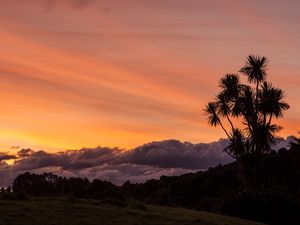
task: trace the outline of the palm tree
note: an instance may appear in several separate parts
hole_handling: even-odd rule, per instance
[[[258,92],[259,84],[264,81],[266,80],[267,74],[266,70],[267,70],[268,61],[266,57],[262,57],[253,55],[249,55],[247,58],[245,65],[241,68],[239,72],[240,72],[247,76],[248,78],[248,82],[251,83],[255,83],[256,85],[256,103],[257,101],[258,96]]]
[[[208,121],[211,126],[216,126],[220,125],[230,140],[231,144],[224,150],[234,158],[241,157],[247,154],[260,155],[270,151],[272,147],[276,142],[276,134],[280,129],[280,127],[272,123],[272,117],[278,118],[283,116],[283,112],[289,108],[289,105],[283,100],[285,96],[284,91],[278,88],[274,88],[271,84],[266,82],[267,72],[266,73],[268,61],[266,57],[249,55],[245,64],[239,71],[248,76],[248,83],[255,83],[257,87],[253,88],[249,85],[241,83],[238,74],[227,74],[220,80],[219,87],[222,89],[220,93],[216,95],[216,101],[208,103],[204,111],[208,114]],[[223,118],[228,121],[231,127],[231,132],[227,131],[223,124]],[[243,120],[238,123],[239,127],[235,127],[232,121],[232,116],[237,119],[241,118]],[[244,128],[238,128],[242,126]]]

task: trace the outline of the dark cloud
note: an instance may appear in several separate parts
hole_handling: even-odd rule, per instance
[[[100,147],[96,148],[84,148],[80,150],[75,150],[63,152],[55,153],[48,153],[44,151],[38,151],[34,152],[30,151],[30,154],[26,154],[27,152],[21,156],[19,160],[17,160],[14,166],[17,170],[32,170],[40,168],[51,167],[58,167],[64,170],[79,170],[93,167],[109,163],[113,163],[118,157],[118,155],[122,153],[122,150],[115,148],[105,148]]]
[[[2,180],[2,185],[12,181],[14,177],[21,173],[28,171],[35,172],[52,172],[66,176],[85,176],[91,179],[97,178],[109,180],[117,184],[120,184],[128,180],[135,182],[141,182],[148,179],[157,178],[163,175],[177,175],[202,169],[206,169],[210,166],[214,166],[220,163],[227,163],[232,160],[225,154],[221,151],[227,143],[225,140],[208,144],[194,144],[186,142],[185,143],[175,140],[166,140],[168,141],[155,142],[144,145],[128,151],[116,148],[106,148],[102,147],[92,148],[85,148],[78,150],[72,150],[56,153],[48,153],[44,151],[35,151],[31,149],[23,149],[17,152],[17,156],[1,155],[4,161],[12,158],[16,159],[15,164],[10,166],[4,163],[0,165],[0,180]]]
[[[21,149],[21,150],[17,152],[17,156],[23,158],[21,157],[26,157],[31,155],[35,152],[31,149]]]
[[[130,151],[126,151],[116,148],[104,148],[100,147],[94,148],[84,148],[80,150],[74,150],[57,153],[48,153],[44,151],[34,151],[30,149],[22,149],[16,154],[21,158],[15,162],[14,167],[18,170],[31,170],[46,167],[59,167],[64,170],[80,170],[105,165],[115,166],[123,164],[146,165],[161,168],[201,169],[205,169],[211,166],[215,166],[219,163],[227,163],[232,160],[221,150],[227,145],[227,140],[220,140],[220,141],[208,144],[194,144],[187,142],[183,143],[176,140],[166,140],[168,141],[153,142],[136,148]]]
[[[16,159],[16,156],[7,154],[8,153],[0,153],[0,162],[5,160]]]
[[[221,163],[225,164],[234,160],[222,151],[228,144],[227,140],[222,139],[218,141],[206,144],[194,144],[187,142],[182,142],[175,140],[169,140],[149,143],[128,151],[117,148],[107,148],[103,147],[91,148],[85,148],[78,150],[71,150],[63,152],[53,153],[48,153],[44,151],[35,151],[31,149],[23,149],[18,152],[16,156],[9,155],[5,153],[0,153],[0,186],[10,184],[16,176],[27,171],[36,173],[51,172],[65,176],[76,176],[109,180],[117,184],[121,184],[128,180],[135,182],[142,182],[149,179],[156,179],[163,175],[178,175],[199,170],[203,170],[217,165]],[[276,148],[286,147],[293,137],[286,139],[282,139]],[[15,164],[11,165],[6,164],[4,160],[16,159]]]
[[[150,143],[139,147],[130,152],[123,157],[121,161],[128,163],[135,164],[148,165],[155,166],[163,168],[172,168],[195,169],[205,169],[211,166],[214,166],[219,163],[227,163],[231,161],[231,160],[226,154],[222,153],[222,149],[227,146],[227,141],[221,140],[218,142],[207,144],[194,144],[187,142],[183,143],[179,141],[175,140],[167,140],[169,141],[157,142]]]

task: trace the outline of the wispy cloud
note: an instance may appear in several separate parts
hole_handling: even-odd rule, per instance
[[[43,0],[47,11],[49,11],[53,10],[62,5],[66,5],[70,6],[75,9],[84,9],[92,4],[95,0]]]
[[[296,28],[300,19],[298,15],[299,2],[291,0],[287,2],[273,1],[228,1],[168,0],[164,1],[140,0],[125,1],[121,0],[31,0],[25,1],[12,0],[1,1],[0,18],[0,74],[1,118],[0,137],[1,147],[13,152],[12,145],[23,147],[41,148],[50,151],[99,145],[132,147],[149,141],[173,138],[195,142],[215,140],[223,136],[223,131],[207,127],[202,110],[203,106],[216,91],[218,80],[225,73],[236,72],[243,63],[245,57],[251,53],[266,55],[270,60],[270,78],[274,84],[286,90],[288,103],[292,106],[282,123],[285,127],[281,135],[295,134],[299,128],[297,75],[300,68],[296,59],[300,58],[298,41],[300,34]]]

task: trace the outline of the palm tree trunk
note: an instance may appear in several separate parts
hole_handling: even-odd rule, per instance
[[[226,116],[231,126],[233,132],[234,128],[233,124],[228,115],[228,113]]]
[[[258,92],[259,82],[257,79],[256,86],[256,96],[255,103],[256,109],[257,111],[258,99]]]
[[[232,139],[228,132],[227,131],[224,127],[222,123],[221,122],[219,123],[222,128],[226,134],[229,139],[232,140]]]

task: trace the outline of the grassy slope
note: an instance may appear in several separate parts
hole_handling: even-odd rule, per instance
[[[146,225],[150,224],[157,225],[163,224],[186,225],[222,225],[258,225],[258,223],[251,222],[234,218],[227,217],[201,212],[183,209],[145,205],[141,203],[130,203],[125,206],[102,202],[94,200],[90,200],[59,198],[35,198],[30,200],[20,201],[0,201],[0,224],[10,225],[11,224],[37,225],[41,224],[48,225],[73,225],[77,224],[83,225],[87,224],[119,225]]]

